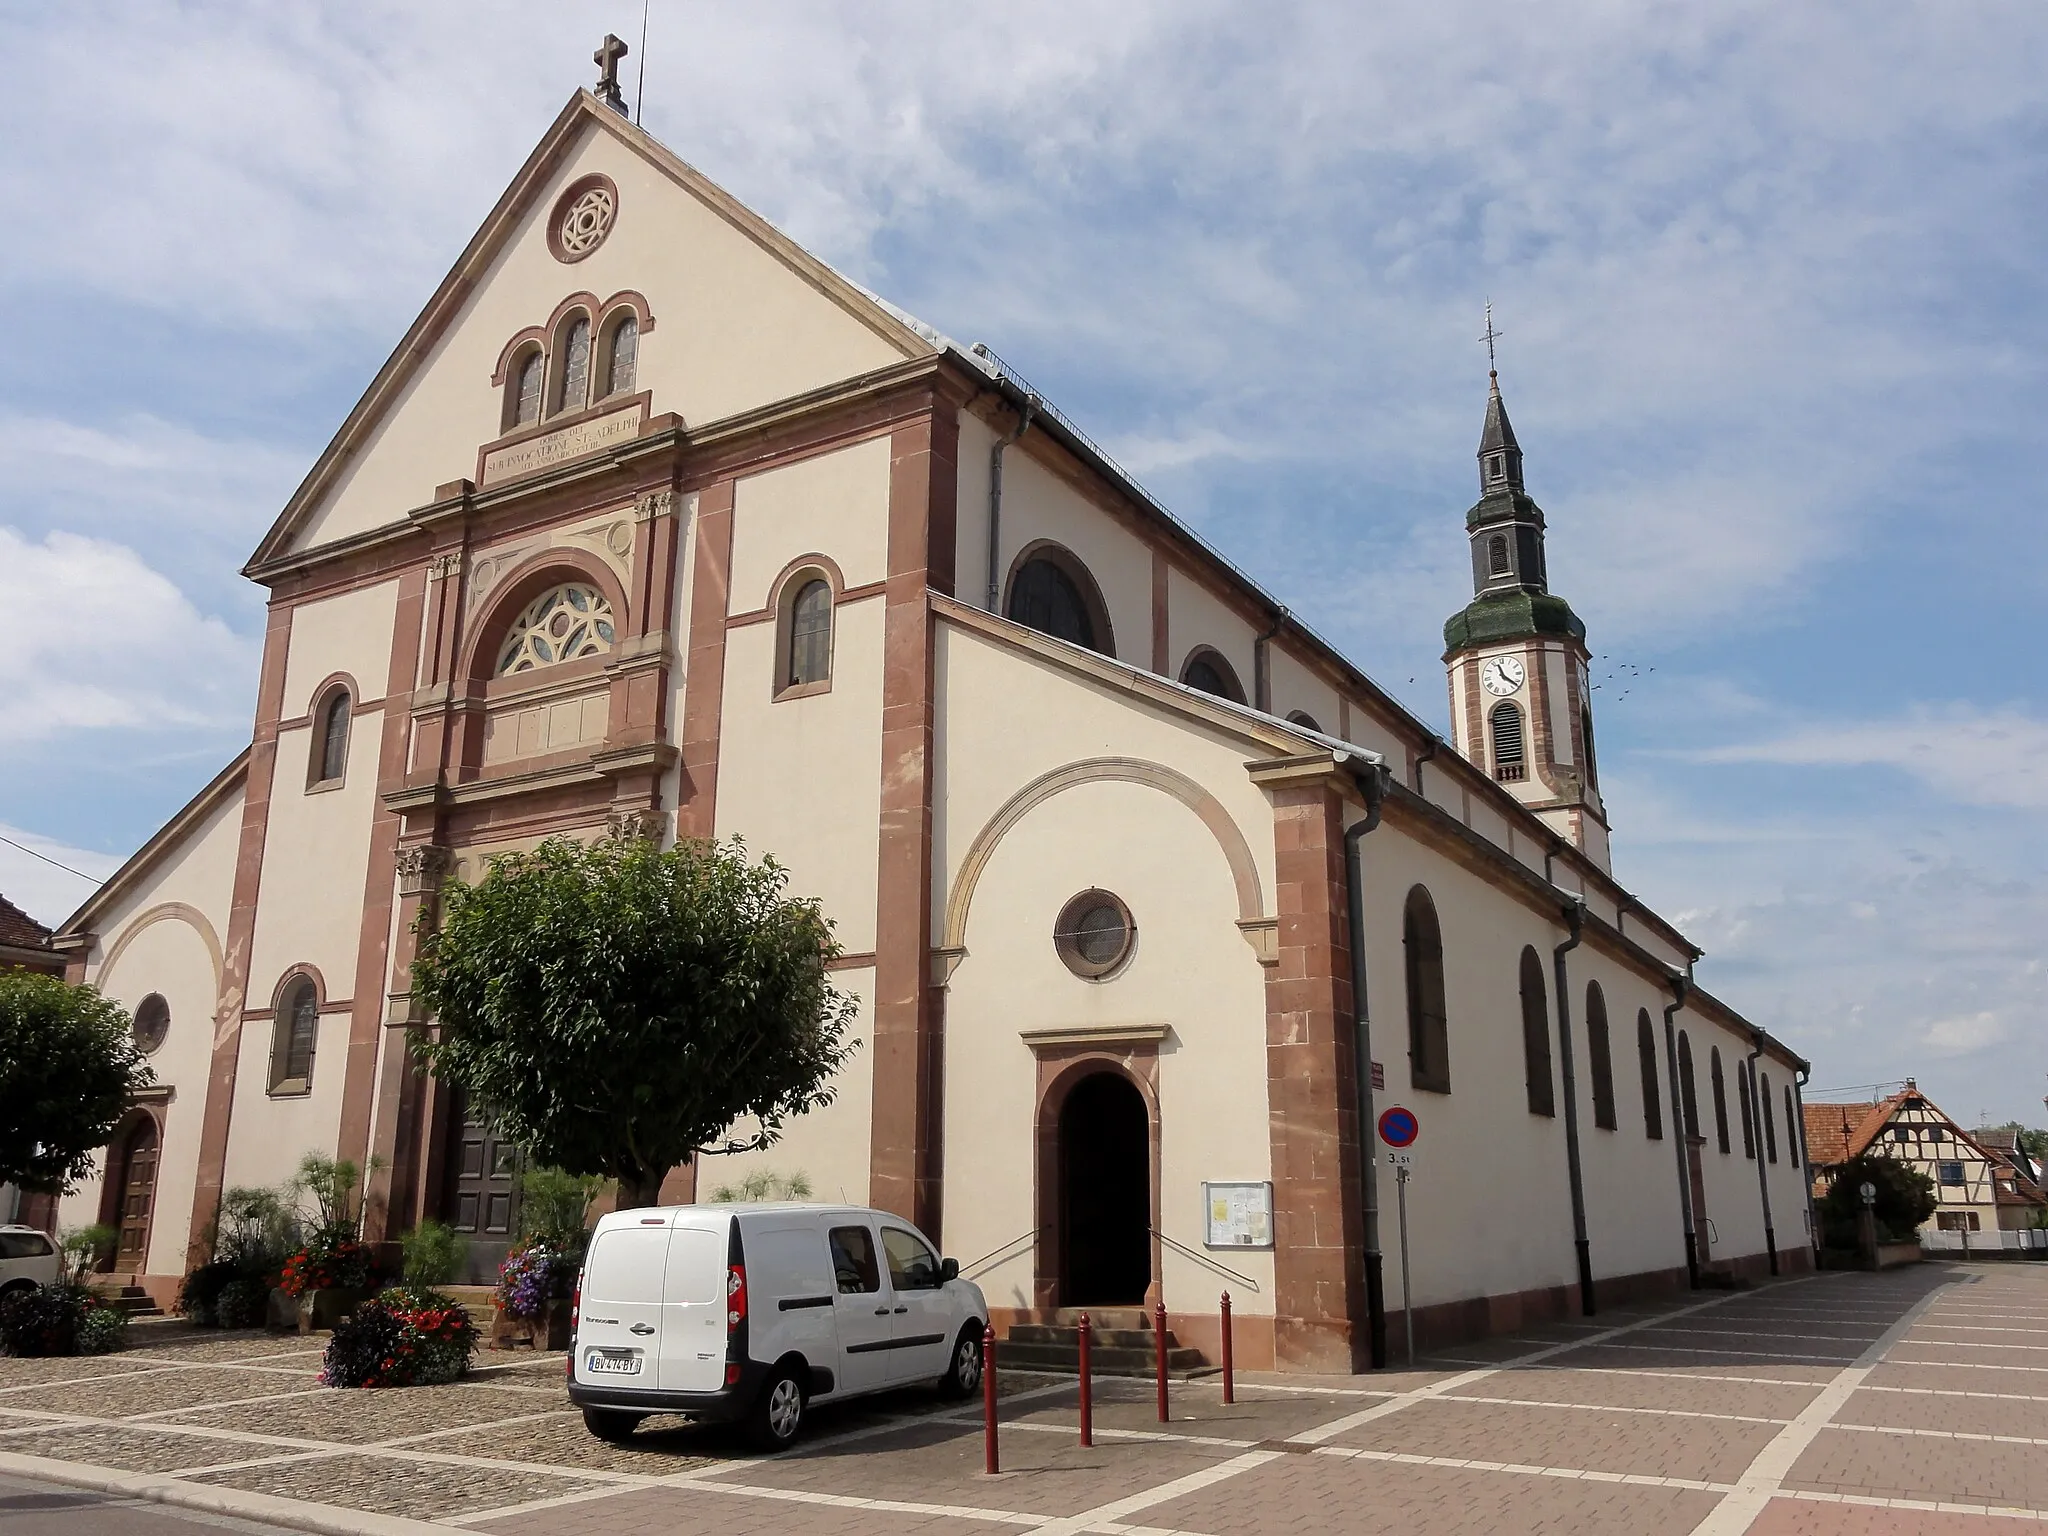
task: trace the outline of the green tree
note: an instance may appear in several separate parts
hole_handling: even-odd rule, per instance
[[[1828,1190],[1819,1203],[1824,1230],[1829,1246],[1853,1247],[1862,1205],[1860,1186],[1867,1181],[1875,1186],[1874,1216],[1880,1231],[1907,1241],[1934,1212],[1938,1203],[1934,1182],[1912,1165],[1881,1154],[1867,1153],[1839,1165]]]
[[[742,844],[686,840],[667,852],[642,839],[609,839],[586,845],[555,838],[530,852],[502,857],[475,886],[450,883],[439,930],[424,933],[412,972],[413,995],[433,1021],[412,1033],[413,1046],[437,1077],[460,1086],[496,1126],[542,1164],[617,1180],[620,1209],[656,1203],[663,1176],[701,1151],[751,1151],[774,1143],[786,1119],[832,1101],[832,1080],[852,1052],[845,1033],[858,1003],[828,985],[827,964],[839,951],[816,902],[787,895],[787,874],[771,859],[752,862]]]
[[[18,969],[0,974],[0,1182],[43,1191],[61,1191],[90,1172],[93,1153],[108,1141],[131,1102],[134,1090],[155,1081],[134,1040],[131,1015],[94,989]]]

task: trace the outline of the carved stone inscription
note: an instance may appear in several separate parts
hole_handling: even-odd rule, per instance
[[[592,418],[484,453],[479,484],[484,485],[527,475],[637,437],[641,422],[641,407],[637,402],[630,407]]]

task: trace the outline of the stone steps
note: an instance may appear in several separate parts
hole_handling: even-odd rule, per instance
[[[109,1305],[124,1312],[131,1321],[141,1319],[160,1318],[165,1315],[146,1290],[139,1286],[131,1284],[124,1284],[112,1291],[102,1289],[99,1294]]]
[[[1133,1308],[1090,1312],[1091,1335],[1090,1364],[1093,1374],[1141,1377],[1153,1375],[1157,1367],[1153,1333],[1142,1312]],[[1054,1314],[1062,1321],[1014,1324],[998,1349],[998,1365],[1076,1375],[1079,1369],[1079,1312]],[[1170,1330],[1166,1334],[1168,1373],[1183,1376],[1203,1370],[1207,1362],[1198,1349],[1178,1344]]]

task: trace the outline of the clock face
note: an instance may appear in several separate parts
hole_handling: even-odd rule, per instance
[[[1522,687],[1526,679],[1525,669],[1521,659],[1511,656],[1490,659],[1482,669],[1482,685],[1488,692],[1498,696],[1512,695]]]

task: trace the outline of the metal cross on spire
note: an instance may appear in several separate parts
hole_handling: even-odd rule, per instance
[[[623,115],[627,110],[618,80],[618,64],[630,51],[627,45],[615,35],[608,33],[592,58],[602,71],[594,92],[600,100]]]
[[[1497,377],[1497,369],[1495,353],[1495,342],[1504,334],[1495,328],[1492,318],[1490,297],[1485,301],[1485,312],[1486,330],[1479,339],[1488,346],[1490,377]]]

